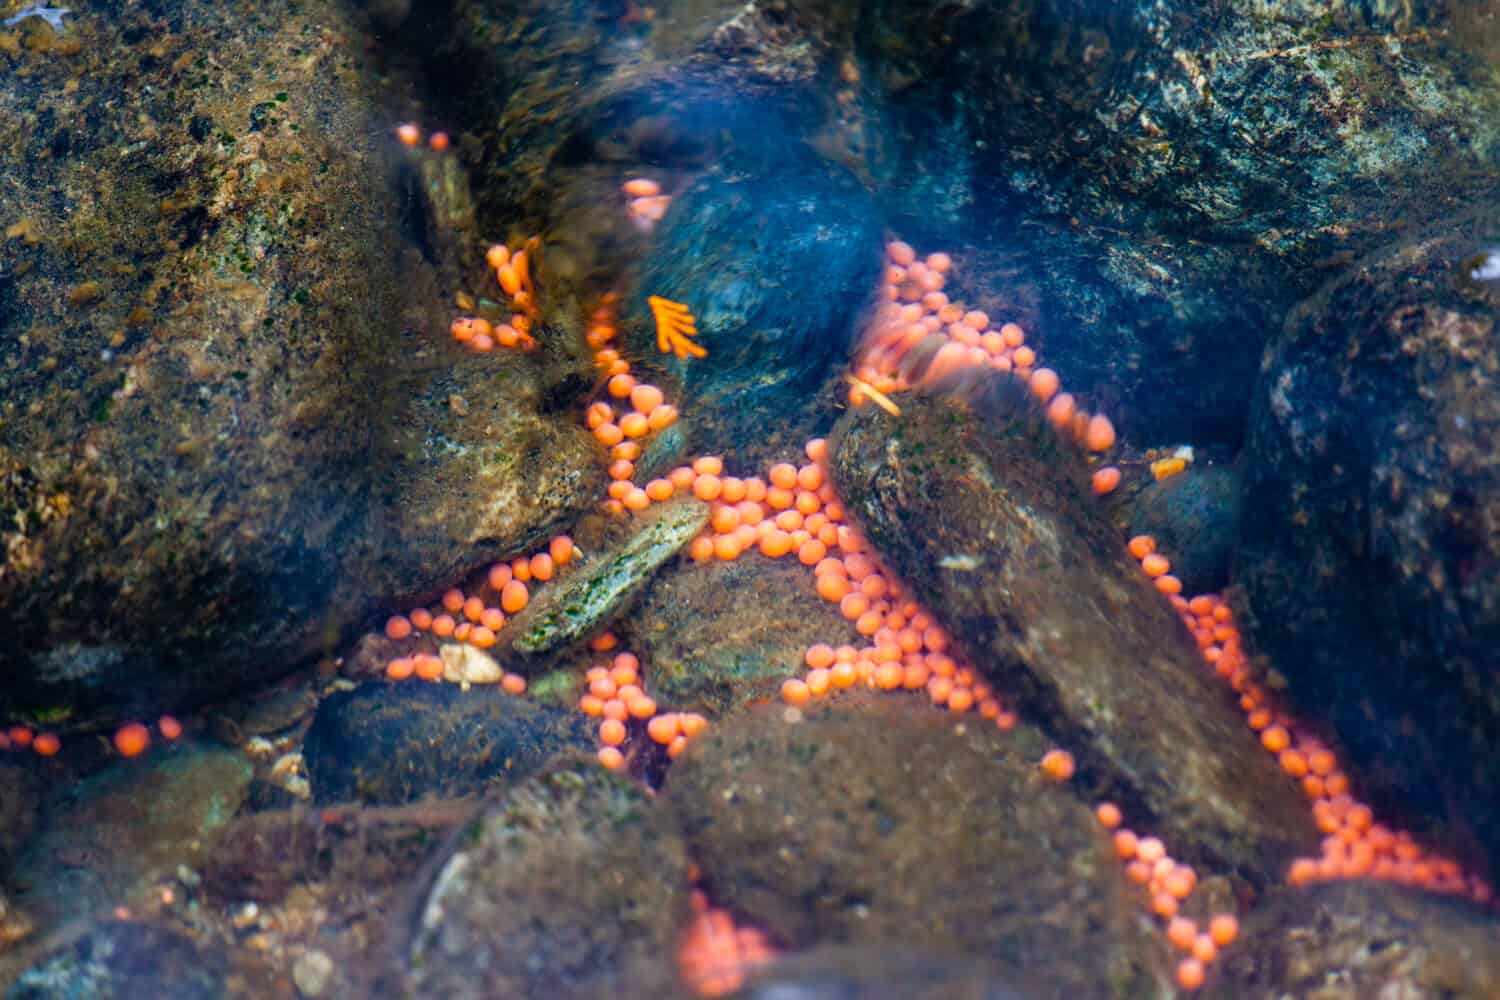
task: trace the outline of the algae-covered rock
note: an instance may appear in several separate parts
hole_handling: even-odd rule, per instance
[[[674,710],[698,711],[715,718],[754,699],[774,696],[785,679],[801,674],[808,645],[854,643],[861,638],[834,605],[816,596],[812,572],[793,558],[771,560],[753,551],[730,563],[680,561],[663,572],[629,619],[625,638],[648,665],[647,677],[652,695]]]
[[[1283,776],[1246,726],[1231,689],[1209,671],[1170,606],[1140,571],[1089,489],[1081,456],[1043,421],[1023,388],[1016,392],[1006,376],[994,376],[974,399],[928,395],[904,396],[899,419],[869,406],[848,413],[830,442],[833,477],[848,510],[881,557],[949,630],[970,659],[1021,712],[1079,757],[1081,776],[1166,840],[1174,854],[1217,870],[1233,870],[1263,885],[1280,880],[1293,857],[1314,847],[1317,837],[1296,784]]]
[[[557,755],[570,749],[587,750],[592,744],[592,728],[584,715],[512,696],[493,684],[464,690],[458,685],[415,681],[397,684],[377,680],[325,699],[304,739],[303,751],[315,801],[322,803],[357,801],[373,804],[405,803],[428,797],[445,798],[477,793],[492,786],[503,787],[529,776]]]
[[[475,819],[444,861],[425,896],[414,927],[403,929],[406,986],[412,995],[463,998],[542,996],[561,998],[678,996],[674,958],[678,930],[689,918],[688,856],[666,813],[631,782],[589,763],[545,772],[509,791]]]
[[[1500,217],[1491,209],[1462,216],[1376,253],[1297,308],[1264,360],[1247,451],[1242,542],[1236,569],[1253,612],[1250,634],[1286,677],[1304,716],[1326,721],[1347,754],[1356,789],[1393,820],[1436,835],[1471,859],[1484,856],[1491,871],[1500,865],[1500,475],[1498,293],[1473,277],[1495,253]]]
[[[7,1000],[52,1000],[63,996],[97,1000],[131,1000],[142,997],[171,997],[183,1000],[217,1000],[225,995],[228,963],[222,951],[197,944],[176,929],[139,922],[111,921],[88,926],[79,937],[28,968],[6,992]]]
[[[1029,996],[1143,996],[1155,992],[1168,976],[1162,952],[1133,914],[1134,897],[1096,821],[1071,789],[1046,782],[1012,737],[981,721],[936,710],[920,695],[850,694],[799,708],[776,704],[759,706],[721,720],[693,740],[669,773],[667,793],[715,900],[770,934],[774,941],[909,949],[972,959]]]
[[[687,496],[670,503],[654,506],[632,520],[630,532],[599,554],[588,558],[560,580],[544,589],[513,622],[518,635],[513,648],[522,653],[541,653],[578,641],[609,620],[648,582],[655,571],[684,548],[707,524],[710,513],[708,505]]]
[[[550,419],[539,357],[477,357],[445,337],[457,269],[436,233],[415,244],[404,222],[423,214],[420,194],[403,206],[396,157],[408,154],[390,140],[384,85],[350,9],[324,0],[233,6],[190,0],[163,14],[139,4],[68,20],[49,48],[0,51],[0,173],[8,179],[0,257],[0,329],[10,347],[0,368],[0,526],[1,711],[71,709],[77,723],[114,720],[206,700],[265,681],[327,650],[389,596],[433,590],[461,567],[529,545],[576,504],[600,473],[584,429]]]
[[[239,808],[251,779],[251,765],[240,753],[201,743],[155,749],[144,758],[116,758],[109,767],[78,783],[56,787],[43,806],[43,818],[15,867],[14,878],[22,888],[18,899],[43,922],[50,923],[119,904],[144,887],[175,872],[179,865],[195,865]]]
[[[1370,997],[1447,997],[1456,1000],[1479,1000],[1500,995],[1500,933],[1491,914],[1463,902],[1386,883],[1359,881],[1298,888],[1279,888],[1266,895],[1243,921],[1238,940],[1211,969],[1204,991],[1207,995],[1263,1000],[1302,995],[1327,1000],[1363,1000]]]

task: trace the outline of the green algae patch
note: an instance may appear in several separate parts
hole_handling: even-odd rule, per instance
[[[685,497],[637,516],[638,529],[619,543],[543,590],[517,619],[518,638],[512,647],[520,653],[539,654],[576,642],[613,616],[646,583],[660,566],[677,553],[708,524],[709,505]]]

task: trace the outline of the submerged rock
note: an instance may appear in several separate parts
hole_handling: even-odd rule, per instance
[[[1028,398],[993,380],[994,395],[977,405],[949,397],[907,394],[896,419],[871,406],[849,412],[830,441],[832,475],[848,510],[881,558],[946,627],[973,664],[994,683],[997,693],[1076,756],[1084,784],[1120,803],[1130,823],[1161,835],[1174,855],[1218,870],[1231,869],[1261,885],[1279,881],[1293,857],[1314,847],[1318,837],[1295,783],[1285,777],[1246,726],[1230,688],[1205,668],[1196,647],[1168,604],[1136,566],[1087,485],[1087,473],[1072,443],[1064,445]]]
[[[1291,683],[1291,692],[1310,719],[1324,719],[1347,752],[1356,792],[1399,821],[1432,831],[1471,859],[1482,855],[1492,873],[1500,868],[1500,479],[1497,315],[1500,294],[1468,279],[1465,264],[1493,236],[1500,221],[1493,212],[1464,216],[1373,255],[1299,307],[1264,360],[1247,453],[1242,546],[1236,568],[1254,613],[1251,634]]]
[[[1067,787],[1046,782],[1012,737],[981,720],[934,710],[921,695],[852,693],[798,708],[772,703],[731,715],[694,739],[668,775],[667,794],[716,903],[766,931],[774,941],[805,947],[835,943],[964,957],[1030,996],[1136,997],[1153,994],[1169,979],[1164,953],[1135,916],[1132,891],[1090,811]]]
[[[189,0],[165,12],[134,5],[65,28],[73,44],[3,55],[24,65],[0,76],[0,102],[7,108],[0,163],[23,217],[10,219],[0,286],[0,326],[12,348],[0,368],[0,627],[0,714],[67,706],[79,722],[119,719],[212,699],[266,681],[315,656],[374,612],[381,596],[429,591],[461,567],[525,546],[564,514],[600,473],[584,429],[546,418],[529,359],[473,357],[446,338],[455,270],[434,239],[414,242],[397,188],[383,83],[348,8],[322,0],[235,7]]]
[[[51,1000],[62,997],[96,1000],[132,1000],[143,997],[171,997],[177,1000],[217,1000],[225,995],[228,963],[222,952],[201,946],[174,929],[144,923],[112,921],[89,926],[76,940],[37,962],[23,973],[6,993],[7,1000]]]
[[[302,806],[241,816],[228,826],[202,866],[202,888],[213,903],[227,908],[248,902],[279,904],[298,894],[314,893],[328,912],[325,926],[337,926],[341,933],[363,934],[363,924],[384,922],[391,904],[409,897],[412,881],[432,856],[441,850],[449,832],[473,818],[478,807],[471,800],[436,800],[395,807],[340,806],[311,809]]]
[[[593,730],[585,716],[511,695],[490,684],[465,690],[458,685],[412,681],[396,684],[374,680],[354,690],[336,693],[324,700],[304,740],[303,751],[315,801],[322,803],[357,801],[372,804],[399,804],[426,797],[447,798],[478,793],[492,786],[505,787],[532,774],[557,755],[571,749],[586,750],[593,746]]]
[[[851,643],[860,638],[836,607],[816,596],[811,570],[792,559],[767,560],[756,553],[728,563],[716,561],[700,563],[684,560],[663,573],[630,618],[627,644],[638,650],[645,665],[650,690],[660,703],[676,710],[699,711],[713,719],[756,698],[775,697],[783,680],[803,672],[805,651],[811,643]]]
[[[1379,882],[1353,882],[1298,889],[1282,888],[1269,893],[1243,921],[1238,940],[1211,969],[1204,994],[1258,1000],[1305,996],[1328,1000],[1365,1000],[1372,997],[1443,997],[1455,1000],[1479,1000],[1500,995],[1500,933],[1491,914],[1462,902]]]
[[[697,319],[697,342],[708,355],[657,361],[677,377],[692,451],[732,452],[750,464],[826,429],[832,423],[831,393],[818,391],[845,366],[860,310],[874,287],[881,263],[881,228],[871,198],[850,173],[794,145],[772,160],[731,158],[677,195],[657,231],[651,255],[639,276],[627,321],[627,342],[640,356],[657,357],[657,328],[645,299],[657,296],[685,304]],[[751,445],[766,436],[768,415],[774,415],[775,432],[783,437],[763,453]]]
[[[468,998],[548,996],[564,1000],[615,996],[628,999],[679,995],[674,964],[677,931],[688,920],[688,856],[668,817],[638,787],[590,762],[541,774],[512,789],[469,825],[437,872],[412,924],[399,930],[406,944],[402,974],[409,995]]]
[[[1390,240],[1392,227],[1415,228],[1465,205],[1500,196],[1494,161],[1500,138],[1500,86],[1486,53],[1464,48],[1480,35],[1485,3],[1222,0],[1101,5],[1087,0],[981,0],[963,4],[879,3],[867,11],[855,36],[860,85],[852,88],[845,142],[874,175],[879,202],[903,237],[956,253],[957,270],[986,270],[1012,304],[1010,311],[979,303],[991,316],[1016,313],[1070,389],[1115,416],[1128,437],[1230,443],[1240,440],[1258,355],[1291,305],[1317,288],[1332,270]]]
[[[1240,475],[1232,465],[1194,465],[1164,480],[1150,483],[1131,499],[1126,516],[1129,536],[1148,534],[1156,540],[1157,550],[1170,556],[1173,574],[1182,581],[1185,595],[1219,592],[1229,583],[1231,564],[1240,527]]]
[[[251,766],[241,753],[203,744],[181,744],[157,749],[141,759],[116,758],[107,768],[80,783],[54,788],[35,836],[26,846],[13,873],[20,900],[41,921],[49,924],[118,904],[157,879],[171,875],[181,865],[193,865],[206,853],[240,806],[251,780]]]

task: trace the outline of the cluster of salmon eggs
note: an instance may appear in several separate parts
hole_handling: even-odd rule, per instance
[[[1112,422],[1104,415],[1087,413],[1071,393],[1062,392],[1059,376],[1051,368],[1037,367],[1038,353],[1026,343],[1024,330],[1013,321],[996,325],[986,313],[950,300],[944,289],[954,264],[947,253],[932,253],[921,259],[906,242],[892,241],[886,245],[886,263],[879,292],[880,304],[862,339],[849,395],[851,406],[934,382],[967,367],[985,367],[1023,379],[1044,409],[1050,424],[1091,452],[1102,453],[1114,446],[1116,435]],[[1116,489],[1122,476],[1116,466],[1101,466],[1092,474],[1092,489],[1101,495]]]
[[[611,509],[639,511],[684,492],[710,504],[709,526],[687,546],[689,559],[732,561],[753,547],[771,559],[793,555],[813,571],[817,595],[834,603],[867,645],[814,643],[804,652],[806,675],[784,681],[781,697],[793,706],[859,684],[878,690],[924,691],[933,704],[954,713],[974,712],[1007,731],[1018,719],[969,665],[954,660],[946,632],[875,559],[857,530],[849,524],[827,474],[827,443],[820,438],[807,442],[805,464],[777,463],[762,478],[727,476],[720,456],[703,456],[639,487],[631,481],[638,452],[606,404],[595,403],[585,417],[600,442],[611,448]],[[580,707],[590,715],[602,715],[600,760],[616,770],[626,762],[618,747],[627,737],[629,720],[646,720],[649,737],[680,752],[701,717],[679,712],[680,730],[659,722],[655,704],[639,687],[639,659],[622,652],[610,664],[591,667]],[[654,429],[639,419],[665,404],[657,389],[630,381],[628,365],[608,346],[614,338],[613,296],[595,312],[588,340],[616,398],[631,398],[637,437]],[[1222,914],[1200,935],[1193,923],[1176,922],[1173,935],[1181,940],[1185,926],[1194,931],[1178,979],[1188,989],[1202,983],[1204,963],[1233,938],[1234,917]],[[1114,431],[1107,418],[1068,411],[1068,421],[1059,420],[1062,408],[1048,408],[1055,425],[1078,433],[1084,446],[1102,450],[1114,444]],[[1175,864],[1163,850],[1150,871],[1154,897],[1171,898],[1197,882],[1190,869]],[[1068,781],[1076,769],[1071,753],[1056,747],[1041,757],[1040,771],[1054,781]],[[717,963],[724,971],[724,984],[741,982],[743,974],[728,945]],[[684,974],[703,995],[719,995],[684,961]],[[605,636],[599,652],[612,648],[613,636]],[[898,391],[904,386],[887,381],[885,387]]]
[[[531,585],[551,580],[557,571],[574,560],[577,551],[570,537],[561,534],[552,539],[545,550],[492,565],[477,588],[468,593],[457,587],[445,591],[436,607],[418,607],[403,615],[393,615],[385,622],[384,633],[391,641],[402,642],[426,632],[441,640],[466,643],[482,650],[495,646],[498,633],[512,616],[528,607]],[[429,652],[416,652],[392,658],[386,665],[385,676],[398,681],[412,677],[432,681],[442,680],[445,670],[443,660]],[[525,677],[507,671],[499,682],[509,693],[520,694],[526,690]]]
[[[670,196],[664,195],[657,181],[647,178],[633,178],[622,184],[622,190],[627,199],[627,214],[632,223],[643,232],[650,232],[664,216],[671,200]]]
[[[1198,595],[1189,600],[1181,596],[1181,584],[1170,573],[1170,562],[1159,553],[1150,535],[1131,538],[1126,547],[1158,589],[1167,595],[1195,640],[1206,663],[1239,694],[1239,704],[1265,751],[1274,754],[1283,772],[1297,781],[1312,805],[1314,821],[1323,836],[1319,858],[1297,858],[1287,876],[1292,885],[1346,878],[1375,878],[1450,894],[1464,895],[1484,905],[1493,899],[1493,888],[1481,878],[1465,874],[1456,861],[1431,854],[1416,844],[1409,834],[1376,822],[1371,808],[1350,795],[1350,782],[1332,750],[1311,734],[1301,732],[1289,716],[1273,707],[1267,691],[1253,679],[1230,607],[1217,595]]]
[[[1159,838],[1141,835],[1122,827],[1123,815],[1114,803],[1102,802],[1095,807],[1095,815],[1101,825],[1112,832],[1115,853],[1124,862],[1127,878],[1146,888],[1148,911],[1165,922],[1167,942],[1186,955],[1179,961],[1176,973],[1177,983],[1185,990],[1195,990],[1204,983],[1207,966],[1217,959],[1220,949],[1232,943],[1238,932],[1238,920],[1233,914],[1223,913],[1211,916],[1204,925],[1181,912],[1198,884],[1198,876],[1194,869],[1173,859]]]
[[[530,271],[537,244],[534,238],[515,251],[502,244],[495,244],[487,250],[486,261],[494,272],[501,288],[510,298],[514,310],[508,323],[494,323],[481,316],[459,316],[450,324],[450,333],[454,339],[477,353],[487,353],[497,347],[532,349],[538,345],[532,334],[532,328],[537,312],[536,297]]]
[[[599,400],[588,406],[584,422],[597,441],[609,449],[608,473],[611,479],[605,508],[614,514],[626,509],[637,511],[646,509],[652,500],[668,499],[672,494],[652,495],[632,482],[645,438],[672,425],[679,418],[676,406],[666,401],[664,392],[654,385],[637,380],[631,373],[631,366],[612,345],[618,334],[616,315],[618,296],[611,292],[603,298],[591,317],[585,340],[593,351],[595,363],[606,379],[605,387],[608,397],[616,402]]]
[[[627,759],[622,748],[633,735],[637,738],[642,734],[652,742],[665,747],[670,757],[675,758],[686,749],[688,739],[704,729],[708,723],[701,714],[685,712],[660,712],[655,700],[644,691],[639,658],[632,653],[622,651],[614,653],[609,664],[595,664],[584,675],[588,686],[579,703],[580,710],[592,717],[600,718],[598,759],[607,769],[619,771],[625,767]],[[617,647],[617,638],[610,632],[605,632],[590,642],[595,653],[609,653]]]
[[[693,919],[681,939],[678,950],[678,965],[687,984],[699,997],[718,997],[733,994],[744,985],[748,972],[769,962],[776,953],[766,935],[757,928],[737,926],[728,910],[713,907],[702,890],[694,889],[692,896]]]
[[[14,725],[0,731],[0,751],[23,751],[28,750],[47,758],[55,755],[61,750],[61,738],[55,733],[47,731],[38,733],[28,726],[22,725]]]
[[[639,487],[633,480],[643,438],[670,425],[678,415],[659,388],[638,381],[615,347],[617,295],[609,294],[592,315],[587,338],[611,399],[588,406],[584,421],[610,453],[609,511],[640,511],[685,492],[711,505],[709,527],[687,547],[692,560],[733,560],[753,547],[772,559],[793,554],[813,571],[816,593],[834,603],[867,645],[813,643],[804,653],[806,675],[783,682],[782,698],[793,705],[857,684],[880,690],[924,690],[934,704],[956,713],[973,711],[1008,730],[1018,721],[970,666],[955,661],[947,635],[873,556],[845,515],[826,474],[827,446],[820,438],[807,443],[805,464],[778,463],[763,478],[726,476],[721,457],[703,456]],[[1140,537],[1127,546],[1156,587],[1178,610],[1212,668],[1238,691],[1250,725],[1314,802],[1314,819],[1325,833],[1323,857],[1293,863],[1291,882],[1371,875],[1489,900],[1489,886],[1462,873],[1454,862],[1427,857],[1409,838],[1374,823],[1368,807],[1354,801],[1330,751],[1308,736],[1292,744],[1290,720],[1268,708],[1266,692],[1252,680],[1228,606],[1213,594],[1184,599],[1181,584],[1149,538]],[[981,365],[1025,379],[1054,427],[1090,452],[1106,452],[1116,441],[1109,418],[1082,410],[1050,369],[1042,368],[1014,322],[992,328],[988,315],[949,301],[942,291],[953,261],[943,253],[918,260],[910,245],[890,242],[880,309],[864,339],[851,382],[852,406],[931,382],[963,367]],[[1198,881],[1193,869],[1172,859],[1159,839],[1124,829],[1119,807],[1103,802],[1095,808],[1132,880],[1144,886],[1149,911],[1164,922],[1167,941],[1182,953],[1176,980],[1187,991],[1203,985],[1207,967],[1238,934],[1233,914],[1213,914],[1201,924],[1182,911]],[[621,651],[589,669],[579,709],[601,719],[599,760],[612,770],[625,768],[627,741],[644,736],[675,757],[708,722],[697,713],[660,713],[641,683],[639,658]],[[734,927],[731,916],[695,893],[696,916],[678,956],[685,978],[701,996],[719,995],[740,987],[747,965],[770,958],[771,951],[760,932]],[[485,614],[503,626],[505,586],[523,578],[513,562],[496,610],[457,591],[444,596],[447,611],[478,612],[467,637],[487,645]],[[625,185],[633,216],[654,222],[667,203],[653,182],[638,179]],[[1058,747],[1044,754],[1038,768],[1052,781],[1068,781],[1076,771],[1073,755]],[[1120,471],[1108,465],[1093,472],[1093,490],[1102,495],[1118,486]],[[605,632],[591,646],[600,654],[614,650],[614,635]],[[501,276],[506,292],[531,290]],[[411,613],[409,628],[425,627],[420,611]],[[495,256],[516,272],[515,258]]]

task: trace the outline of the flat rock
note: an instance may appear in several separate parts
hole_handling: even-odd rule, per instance
[[[1158,833],[1174,855],[1214,871],[1234,870],[1263,885],[1281,880],[1293,856],[1313,849],[1318,837],[1296,784],[1284,777],[1245,724],[1232,691],[1208,670],[1174,612],[1130,558],[1120,537],[1090,493],[1083,461],[1039,416],[1027,393],[993,379],[977,402],[926,394],[904,396],[896,420],[871,405],[847,414],[830,443],[833,477],[852,519],[863,529],[876,552],[945,626],[1003,698],[1075,754],[1086,782],[1122,805],[1132,822]]]
[[[513,648],[527,654],[543,653],[578,641],[603,625],[639,592],[662,564],[676,555],[704,528],[710,515],[709,506],[688,496],[654,506],[632,518],[628,534],[599,553],[590,555],[563,577],[542,590],[513,623],[517,635]]]
[[[773,941],[805,948],[829,943],[898,949],[975,961],[1026,996],[1144,996],[1155,992],[1169,977],[1165,952],[1135,915],[1135,897],[1091,811],[1070,789],[1046,782],[1016,739],[981,721],[936,710],[921,696],[853,693],[795,708],[777,703],[758,706],[721,720],[693,740],[669,773],[666,792],[715,902],[767,932]]]

